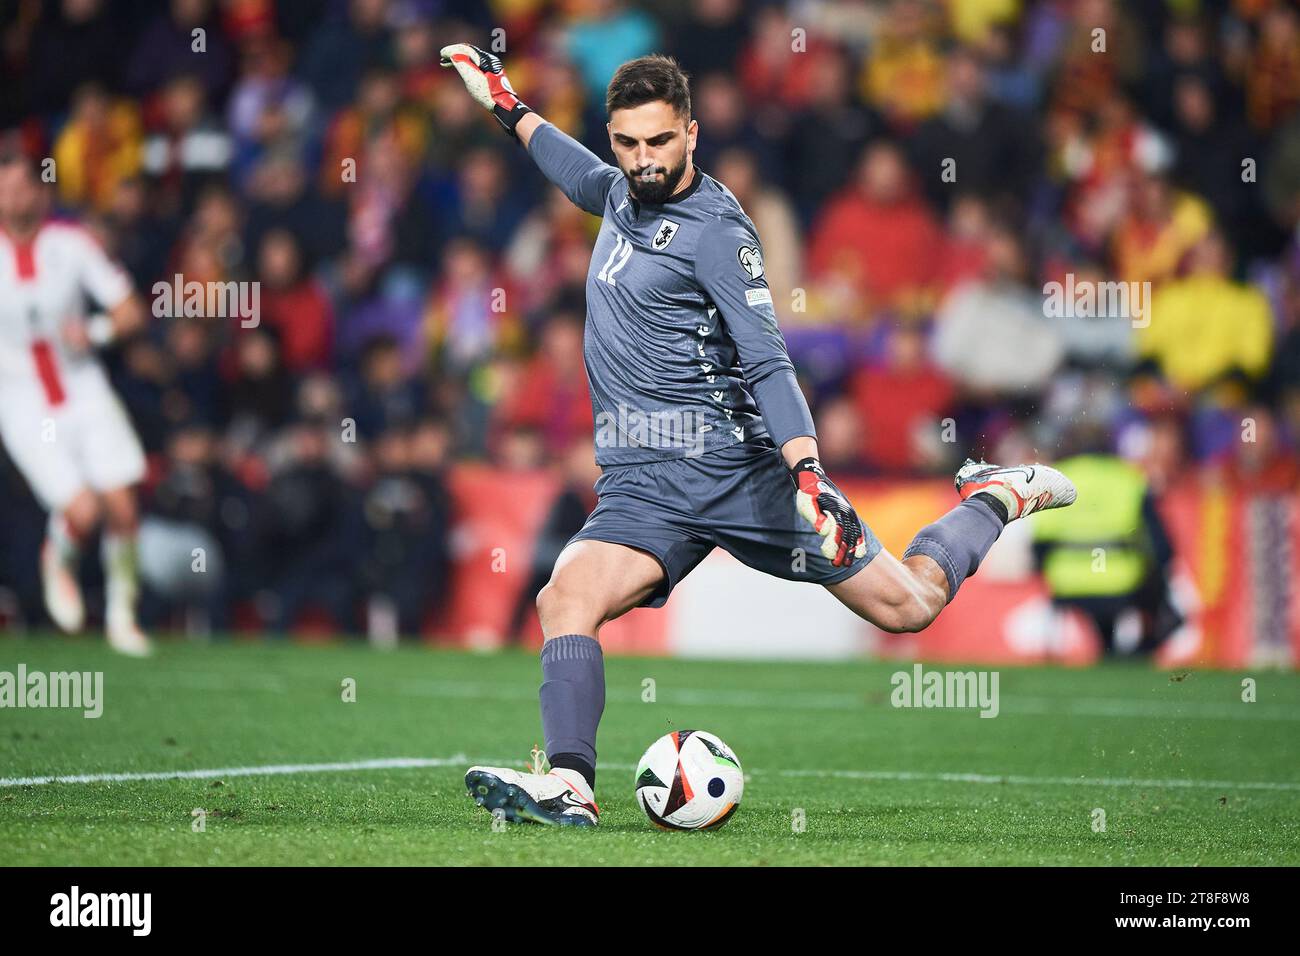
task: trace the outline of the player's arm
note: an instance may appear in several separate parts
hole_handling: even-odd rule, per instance
[[[772,297],[763,274],[761,248],[755,233],[746,221],[737,217],[723,217],[706,227],[696,249],[696,279],[715,304],[735,344],[748,383],[773,441],[781,450],[794,485],[798,510],[823,538],[821,553],[838,566],[846,566],[867,553],[861,523],[851,504],[825,474],[819,462],[814,425],[776,320]]]
[[[92,314],[82,321],[64,323],[64,338],[72,345],[79,348],[103,347],[117,340],[134,334],[145,327],[146,311],[140,298],[133,290],[128,276],[89,235],[82,234],[79,257],[81,285],[92,301],[101,306],[103,310]]]
[[[111,324],[113,338],[123,338],[134,334],[144,328],[146,311],[139,296],[133,292],[124,299],[105,313]]]
[[[500,58],[469,44],[455,44],[441,49],[441,65],[456,69],[473,98],[492,113],[505,130],[522,144],[539,168],[576,205],[595,216],[603,213],[606,194],[620,174],[617,168],[602,161],[579,143],[542,118],[519,100],[504,73]]]

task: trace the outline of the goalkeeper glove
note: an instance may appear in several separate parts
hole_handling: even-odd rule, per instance
[[[824,539],[819,551],[835,566],[849,567],[856,559],[865,558],[867,548],[860,519],[843,493],[830,481],[816,458],[809,457],[802,460],[789,470],[796,489],[796,502],[798,511]]]
[[[511,136],[518,139],[515,127],[522,117],[532,111],[518,99],[503,71],[501,60],[496,56],[470,44],[454,44],[440,49],[440,64],[444,67],[455,67],[471,95],[478,103],[491,112]]]

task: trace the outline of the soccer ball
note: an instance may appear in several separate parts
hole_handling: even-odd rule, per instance
[[[727,822],[739,805],[743,791],[743,774],[738,760],[729,747],[717,736],[703,731],[679,730],[661,737],[645,752],[637,767],[635,784],[637,801],[652,823],[661,828],[673,830],[694,830],[718,828]]]

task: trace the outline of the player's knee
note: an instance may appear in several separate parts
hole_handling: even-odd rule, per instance
[[[535,599],[535,606],[539,617],[544,617],[551,613],[558,599],[553,579],[539,590]]]
[[[885,590],[879,597],[872,619],[878,627],[891,633],[912,633],[922,630],[932,622],[940,608],[922,588],[900,583]]]
[[[567,576],[562,575],[551,579],[539,592],[536,601],[537,611],[545,632],[550,633],[552,629],[578,628],[586,625],[589,617],[589,604],[578,591],[567,581]]]
[[[93,494],[87,493],[81,493],[62,511],[63,517],[73,534],[79,537],[86,537],[94,531],[100,519],[100,509],[99,502]]]
[[[104,504],[104,514],[105,522],[110,531],[121,534],[131,534],[135,532],[138,524],[138,512],[134,496],[129,492],[123,491],[106,497]]]
[[[932,623],[936,615],[936,608],[918,598],[914,598],[905,605],[902,616],[903,632],[913,633],[923,630]]]

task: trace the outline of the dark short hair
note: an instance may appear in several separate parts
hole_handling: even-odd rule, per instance
[[[17,149],[0,150],[0,167],[18,166],[27,172],[30,177],[37,182],[41,182],[41,172],[40,165],[35,158]]]
[[[689,121],[691,114],[689,78],[673,57],[656,54],[630,60],[619,67],[609,84],[606,97],[607,115],[618,109],[632,108],[651,102],[663,101],[669,104],[677,115]]]

